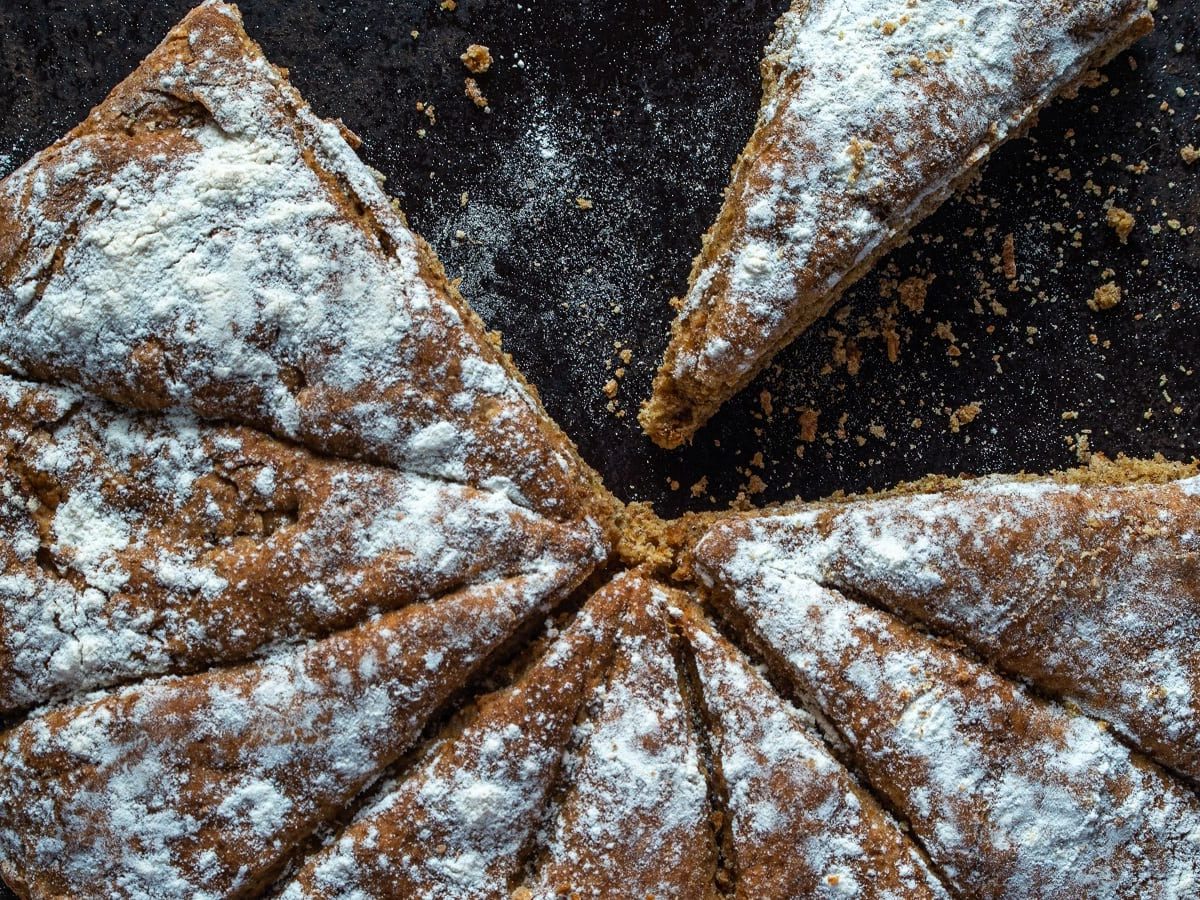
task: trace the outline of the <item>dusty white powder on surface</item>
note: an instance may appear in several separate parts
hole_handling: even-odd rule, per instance
[[[788,331],[800,309],[818,314],[822,294],[835,288],[852,269],[901,230],[930,197],[941,195],[962,172],[982,159],[1035,109],[1081,74],[1083,63],[1114,36],[1100,27],[1080,27],[1092,13],[1122,22],[1132,7],[1123,0],[1104,0],[1102,13],[1087,4],[1063,10],[1050,4],[981,0],[858,0],[801,4],[784,15],[767,50],[766,65],[773,74],[758,120],[765,137],[728,197],[747,211],[735,217],[729,246],[718,244],[686,294],[683,316],[711,309],[694,351],[681,349],[672,367],[675,377],[702,377],[711,366],[724,381],[752,370]],[[733,352],[709,350],[708,344],[715,340],[733,340]],[[712,286],[719,272],[728,276],[716,294]]]
[[[782,655],[793,678],[856,751],[873,786],[900,806],[938,865],[953,882],[964,886],[1003,883],[1006,895],[1017,897],[1081,890],[1099,897],[1120,897],[1152,883],[1165,896],[1186,897],[1200,873],[1200,806],[1191,792],[1159,770],[1136,762],[1127,749],[1093,720],[1030,699],[1023,690],[914,632],[903,630],[892,617],[847,599],[793,571],[785,553],[762,540],[736,544],[727,555],[701,563],[731,591],[730,601],[766,644]],[[1019,732],[1003,726],[1010,716],[1027,724]]]
[[[998,476],[976,480],[951,493],[912,494],[845,504],[820,505],[751,523],[740,551],[747,558],[777,559],[795,576],[854,591],[963,639],[985,656],[1047,685],[1113,725],[1152,755],[1183,772],[1200,772],[1194,748],[1200,670],[1188,650],[1199,638],[1196,613],[1200,606],[1190,559],[1200,548],[1200,521],[1189,499],[1197,478],[1161,484],[1087,488],[1046,479],[1023,481]]]

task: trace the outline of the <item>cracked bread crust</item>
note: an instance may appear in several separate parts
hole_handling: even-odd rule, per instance
[[[763,64],[764,95],[756,130],[735,165],[724,205],[695,262],[651,396],[638,418],[649,437],[665,448],[679,447],[783,348],[827,312],[845,290],[971,177],[998,146],[1029,128],[1041,107],[1076,88],[1090,68],[1104,63],[1154,26],[1144,0],[1080,0],[998,4],[983,0],[857,0],[849,5],[825,0],[797,0],[781,19]]]
[[[24,897],[141,897],[240,898],[260,893],[306,838],[414,743],[427,719],[538,611],[545,611],[541,596],[517,578],[396,611],[320,641],[248,665],[143,683],[84,703],[40,712],[0,737],[0,805],[7,813],[0,831],[0,875]]]
[[[477,713],[463,730],[431,748],[428,758],[363,811],[332,844],[309,857],[281,894],[281,900],[344,897],[357,891],[376,899],[507,896],[510,883],[517,879],[530,852],[550,794],[560,777],[564,756],[581,708],[606,674],[614,651],[613,640],[622,616],[627,615],[628,596],[615,582],[596,593],[538,662],[513,685],[479,700]]]
[[[613,501],[449,282],[429,246],[412,232],[347,141],[357,141],[343,127],[320,120],[244,32],[235,7],[211,0],[196,8],[79,127],[0,183],[0,369],[41,380],[70,382],[108,399],[145,409],[177,408],[253,426],[331,455],[361,458],[410,471],[509,492],[523,504],[560,519],[591,517],[611,528]]]
[[[1029,897],[1081,893],[1102,898],[1136,897],[1148,890],[1166,896],[1184,896],[1200,879],[1200,805],[1192,789],[1119,741],[1097,721],[1031,695],[1026,689],[897,619],[818,583],[772,534],[768,518],[715,526],[696,549],[696,565],[712,600],[833,727],[871,787],[905,819],[950,887],[972,896]],[[760,530],[751,537],[739,531],[746,525]]]
[[[631,896],[706,900],[715,897],[716,849],[709,821],[710,810],[695,726],[687,708],[666,611],[674,593],[634,572],[619,575],[613,586],[627,596],[629,612],[618,635],[615,662],[596,700],[600,707],[568,772],[570,777],[557,811],[530,896],[547,900],[564,896]]]
[[[859,596],[965,644],[987,662],[1108,723],[1150,757],[1200,783],[1196,698],[1200,669],[1189,650],[1200,640],[1200,606],[1197,534],[1200,524],[1196,467],[1152,461],[1122,460],[1112,464],[1099,460],[1093,466],[1044,477],[991,476],[969,480],[934,478],[874,496],[793,505],[716,524],[700,546],[768,540],[797,572],[814,581]]]
[[[64,388],[50,388],[0,376],[0,716],[72,694],[158,674],[188,672],[245,658],[265,645],[288,639],[319,637],[375,614],[473,585],[521,576],[548,598],[566,597],[598,561],[599,532],[583,523],[560,523],[515,504],[506,495],[372,465],[323,457],[244,427],[215,426],[184,412],[170,415],[130,412]]]
[[[705,721],[724,786],[734,872],[732,895],[740,900],[786,900],[790,898],[845,894],[866,898],[945,898],[949,896],[912,840],[835,758],[796,709],[783,699],[741,653],[713,629],[699,610],[690,603],[682,607],[678,622],[692,659]]]

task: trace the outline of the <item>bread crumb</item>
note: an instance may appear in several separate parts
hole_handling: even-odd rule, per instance
[[[707,476],[703,476],[696,482],[690,486],[689,490],[692,497],[697,498],[701,496],[707,491],[708,485],[708,480]]]
[[[854,184],[866,165],[866,153],[875,146],[869,141],[860,142],[856,136],[851,138],[850,144],[845,152],[851,161],[851,170],[848,177],[849,183]]]
[[[901,301],[906,308],[915,313],[923,312],[928,288],[935,276],[931,275],[925,278],[918,276],[912,276],[899,283],[898,290]]]
[[[950,413],[949,422],[950,431],[957,434],[964,427],[974,421],[981,411],[982,406],[978,401],[963,405]]]
[[[962,355],[962,351],[957,345],[957,339],[949,322],[942,321],[935,324],[935,333],[938,338],[944,340],[948,343],[947,351],[947,355],[951,357],[957,357]]]
[[[440,4],[440,8],[445,11],[452,11],[456,10],[457,6],[456,0],[443,0]]]
[[[619,388],[618,382],[614,379],[610,379],[603,387],[604,394],[610,398],[615,398]]]
[[[1114,230],[1121,243],[1125,244],[1136,222],[1134,215],[1120,207],[1113,206],[1108,209],[1106,215],[1106,224]]]
[[[582,210],[588,210],[592,209],[594,205],[593,201],[581,196],[577,196],[574,201],[577,207]]]
[[[773,414],[773,398],[771,392],[764,390],[760,392],[759,398],[760,406],[765,416],[769,419]]]
[[[489,70],[493,62],[490,50],[487,46],[479,44],[471,44],[460,57],[466,68],[473,74],[483,74]]]
[[[1096,288],[1087,305],[1094,311],[1108,310],[1116,306],[1122,300],[1122,290],[1115,282],[1108,282]]]
[[[1197,149],[1193,144],[1189,144],[1180,149],[1180,154],[1185,164],[1191,165],[1200,160],[1200,149]]]
[[[806,443],[810,443],[816,440],[819,417],[819,411],[811,408],[804,408],[799,412],[800,436],[800,440]]]
[[[1005,278],[1010,281],[1016,280],[1017,276],[1017,269],[1015,257],[1015,243],[1013,233],[1008,233],[1005,238],[1002,247],[1002,258],[1003,270]]]
[[[483,94],[478,84],[474,78],[469,77],[465,79],[465,95],[478,107],[486,110],[489,106],[488,98]]]
[[[1085,464],[1091,461],[1092,455],[1090,448],[1090,439],[1087,433],[1081,433],[1076,435],[1075,448],[1078,461]]]

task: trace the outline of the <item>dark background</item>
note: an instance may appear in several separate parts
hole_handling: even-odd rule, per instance
[[[1030,138],[1007,145],[988,166],[981,183],[948,204],[847,297],[840,312],[797,342],[683,452],[659,452],[637,430],[636,413],[667,338],[670,295],[681,293],[701,234],[716,215],[730,166],[753,127],[758,98],[757,59],[785,0],[521,0],[463,0],[450,12],[437,1],[248,0],[242,4],[250,31],[323,116],[340,117],[365,140],[362,157],[385,174],[416,229],[432,241],[465,293],[541,392],[547,406],[620,497],[653,501],[660,513],[727,506],[741,496],[757,503],[885,486],[930,472],[1042,471],[1073,464],[1090,450],[1188,458],[1200,447],[1196,335],[1200,314],[1200,164],[1184,166],[1179,148],[1200,142],[1200,0],[1160,0],[1158,30],[1104,70],[1105,83],[1048,109]],[[0,176],[69,128],[140,60],[190,5],[189,0],[0,0]],[[488,44],[497,62],[479,81],[493,112],[478,110],[464,95],[460,53],[472,42]],[[913,276],[933,276],[923,311],[895,308],[894,283]],[[1104,222],[1106,201],[1133,212],[1138,221],[1126,246]],[[1123,287],[1123,303],[1107,312],[1092,312],[1085,302],[1105,279]],[[881,314],[900,334],[898,360],[889,363],[879,328]],[[1001,249],[1012,234],[1018,278],[1011,285],[1003,272]],[[819,410],[816,440],[801,440],[800,410]],[[950,411],[979,402],[975,420],[953,432]],[[624,366],[612,410],[603,387]],[[418,101],[435,105],[436,124],[415,108]]]

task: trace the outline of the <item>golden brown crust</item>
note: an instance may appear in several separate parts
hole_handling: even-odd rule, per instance
[[[117,402],[149,409],[185,407],[207,417],[239,421],[332,454],[366,459],[479,484],[505,481],[542,512],[560,518],[593,517],[608,530],[616,505],[447,279],[430,247],[410,231],[336,128],[321,121],[242,29],[236,8],[212,1],[194,10],[79,127],[0,184],[0,367],[41,379],[69,381]],[[156,239],[124,246],[121,231],[138,230],[137,210],[172,187],[198,204],[159,215]],[[219,275],[234,293],[194,292],[188,259],[200,251],[205,263],[232,267]],[[305,321],[296,321],[261,299],[289,295],[286,302],[310,307]],[[137,281],[153,269],[159,303],[147,307]],[[63,314],[79,290],[90,296],[95,312]],[[322,254],[337,258],[340,268],[304,272]],[[222,174],[232,171],[240,183],[227,199]],[[245,262],[258,247],[264,251],[260,269]],[[293,239],[289,246],[277,241],[272,226]],[[87,255],[95,245],[108,248],[103,259]],[[62,342],[63,322],[79,333]],[[445,449],[452,433],[458,449]]]
[[[1200,640],[1199,482],[1194,467],[1127,461],[1038,479],[990,478],[951,482],[929,492],[893,492],[874,498],[793,507],[778,514],[719,523],[702,543],[697,563],[703,569],[705,548],[765,541],[781,555],[787,567],[806,578],[853,593],[966,643],[987,662],[1107,721],[1146,754],[1199,782],[1200,669],[1190,649]]]
[[[1127,748],[1096,722],[1030,696],[1022,688],[893,618],[803,577],[759,541],[752,549],[743,542],[714,533],[702,547],[713,600],[748,632],[773,665],[837,731],[869,785],[906,819],[941,874],[958,894],[987,897],[1065,896],[1075,892],[1115,900],[1151,893],[1169,896],[1186,892],[1200,874],[1196,843],[1200,830],[1200,804],[1191,790]]]
[[[703,240],[653,390],[638,419],[650,437],[666,449],[682,445],[728,399],[750,382],[779,351],[830,309],[844,291],[907,237],[912,228],[973,177],[996,147],[1028,129],[1044,104],[1077,88],[1089,69],[1101,65],[1153,27],[1143,0],[1013,5],[1009,19],[989,3],[906,4],[865,0],[827,17],[828,3],[797,2],[784,17],[763,66],[764,96],[757,129],[735,165],[722,212]],[[957,37],[945,27],[957,17],[960,30]]]
[[[323,457],[244,427],[218,427],[190,417],[128,412],[64,389],[50,389],[0,376],[0,683],[0,715],[73,693],[157,674],[187,672],[244,658],[274,640],[327,635],[378,612],[425,600],[471,585],[523,575],[548,598],[566,596],[582,581],[593,563],[594,532],[547,520],[501,497],[474,488],[401,473],[393,469]]]
[[[22,897],[137,898],[150,896],[245,897],[259,893],[306,838],[411,745],[429,716],[535,613],[538,604],[518,579],[395,612],[313,644],[250,665],[146,683],[85,704],[58,708],[28,720],[0,738],[0,806],[6,813],[0,833],[0,874]]]
[[[719,635],[692,604],[682,606],[679,624],[693,661],[697,686],[729,820],[734,896],[742,900],[781,900],[845,892],[862,898],[939,898],[948,896],[911,839],[835,759],[794,708],[782,699],[741,653]]]
[[[620,896],[686,900],[715,897],[716,849],[709,822],[710,808],[694,725],[683,694],[666,613],[667,606],[681,598],[635,573],[626,573],[614,583],[628,597],[629,615],[618,637],[617,654],[596,715],[571,773],[532,892],[533,897]]]
[[[282,894],[282,900],[343,897],[356,890],[379,900],[451,896],[505,896],[529,853],[549,793],[558,780],[564,755],[579,711],[606,672],[613,650],[613,637],[629,598],[612,584],[592,597],[572,624],[513,686],[479,699],[476,714],[459,734],[450,736],[413,772],[385,793],[328,847],[310,857]]]

